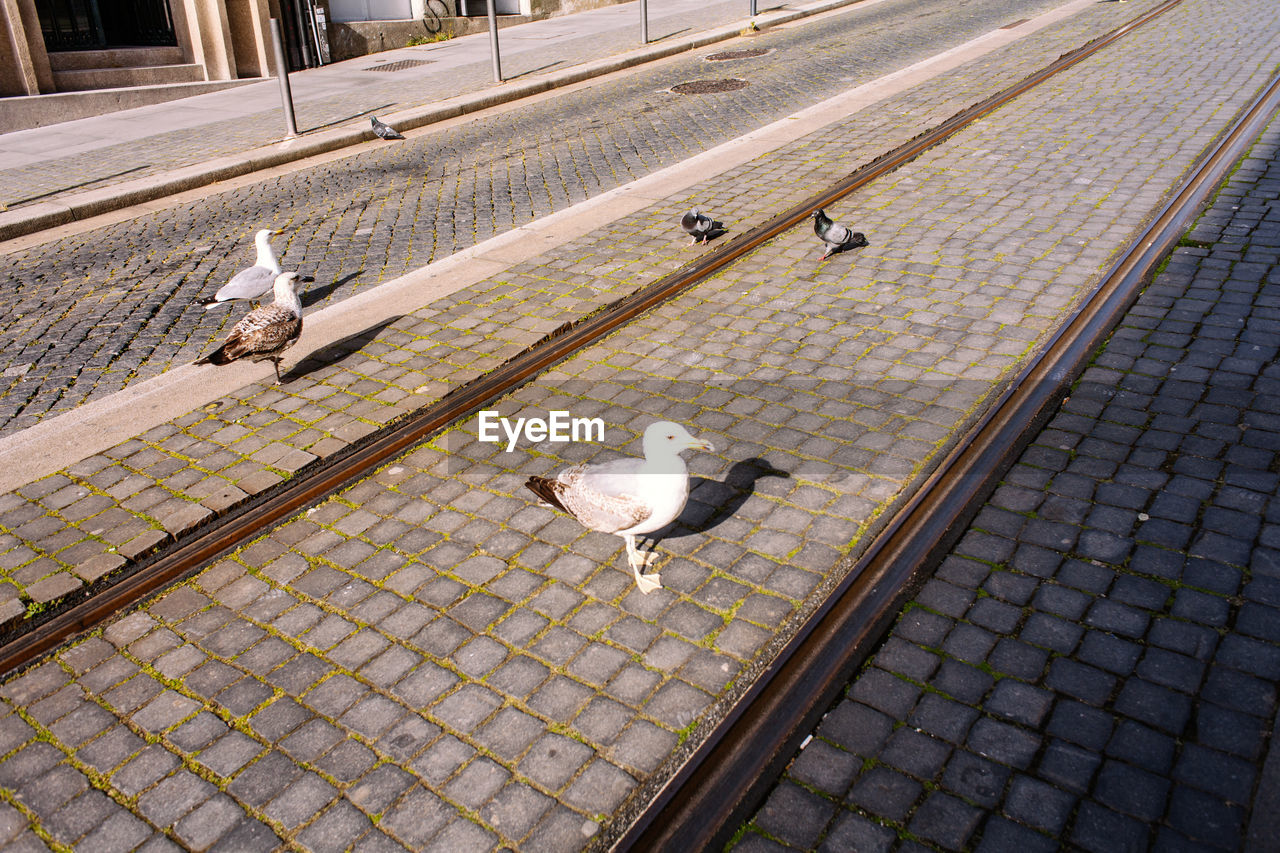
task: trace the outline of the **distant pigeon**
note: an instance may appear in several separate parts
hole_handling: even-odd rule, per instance
[[[371,120],[373,131],[377,136],[385,140],[402,140],[406,138],[392,127],[379,120],[377,117],[372,117]]]
[[[824,210],[820,209],[814,213],[814,232],[828,246],[822,258],[824,260],[832,254],[849,249],[863,247],[869,245],[864,235],[860,232],[855,232],[845,226],[836,223],[828,217]]]
[[[274,280],[282,271],[278,261],[269,244],[269,238],[273,235],[282,234],[282,230],[264,230],[256,231],[255,240],[257,255],[255,264],[237,273],[210,299],[205,299],[200,302],[208,310],[240,300],[258,300],[271,292]]]
[[[243,358],[255,361],[271,359],[276,370],[277,382],[281,381],[279,365],[282,353],[297,341],[302,331],[302,305],[297,291],[300,283],[314,281],[310,276],[302,276],[296,272],[284,272],[274,279],[274,303],[253,309],[235,325],[223,344],[217,350],[195,363],[222,365]]]
[[[679,454],[686,449],[715,450],[709,442],[692,437],[682,425],[664,421],[652,424],[646,429],[643,439],[644,459],[629,458],[593,464],[583,463],[564,470],[554,480],[532,475],[525,485],[544,502],[569,514],[590,529],[620,536],[625,540],[629,563],[640,591],[645,594],[661,586],[659,574],[641,575],[654,555],[643,555],[636,549],[635,536],[659,531],[678,517],[686,504],[689,490],[688,468]]]
[[[692,209],[681,217],[681,225],[685,232],[693,237],[690,245],[708,241],[719,223],[704,215],[696,209]]]

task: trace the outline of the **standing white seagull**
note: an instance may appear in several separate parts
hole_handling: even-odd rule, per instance
[[[255,240],[257,254],[255,264],[238,272],[210,299],[205,299],[200,302],[208,310],[239,300],[258,300],[271,292],[275,278],[283,272],[269,242],[270,236],[282,234],[282,230],[263,230],[256,231]]]
[[[280,364],[282,352],[297,342],[302,330],[302,305],[297,291],[302,281],[315,281],[310,275],[305,277],[295,272],[284,272],[274,279],[274,303],[253,309],[237,322],[223,344],[216,350],[195,363],[222,365],[246,357],[253,361],[271,359],[275,367],[277,382],[281,381]]]
[[[569,514],[590,529],[620,536],[625,540],[629,564],[640,592],[647,593],[661,586],[659,574],[641,575],[655,554],[641,555],[636,547],[636,536],[660,530],[678,517],[686,504],[689,491],[688,468],[679,454],[686,449],[714,450],[712,443],[692,437],[683,426],[662,420],[645,429],[643,440],[644,459],[623,459],[594,464],[583,463],[564,470],[553,480],[536,476],[530,476],[525,485],[544,502]]]

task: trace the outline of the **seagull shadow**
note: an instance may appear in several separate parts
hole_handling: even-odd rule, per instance
[[[304,291],[301,301],[304,308],[309,307],[322,301],[343,285],[353,280],[364,271],[361,269],[329,284]]]
[[[690,498],[680,516],[669,526],[645,537],[651,540],[666,538],[678,538],[707,532],[731,518],[754,493],[756,481],[764,477],[790,478],[790,473],[775,467],[763,458],[753,457],[733,464],[722,482],[699,477],[690,478]]]
[[[304,377],[315,371],[340,361],[349,355],[359,350],[375,338],[386,328],[400,319],[404,315],[395,315],[366,329],[331,343],[307,355],[281,377],[281,385]]]

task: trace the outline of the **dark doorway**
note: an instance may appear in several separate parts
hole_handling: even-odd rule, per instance
[[[35,0],[47,51],[99,50],[107,48],[177,46],[168,0]]]

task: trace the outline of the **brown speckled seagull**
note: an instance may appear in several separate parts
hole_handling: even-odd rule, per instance
[[[297,341],[302,331],[302,307],[298,292],[301,282],[315,280],[291,271],[282,273],[274,279],[274,303],[253,309],[236,324],[222,345],[216,350],[195,363],[222,365],[243,358],[255,361],[271,359],[275,367],[277,382],[281,381],[280,364],[282,353]]]

